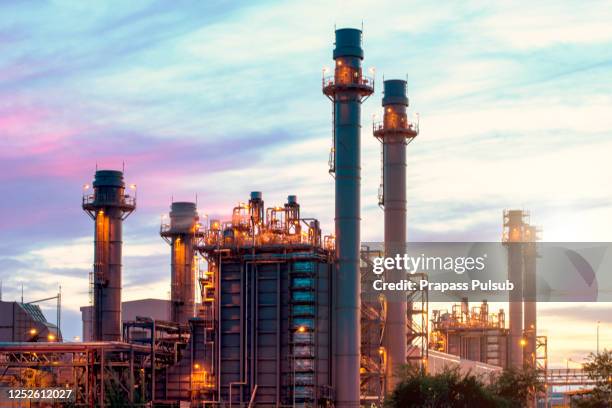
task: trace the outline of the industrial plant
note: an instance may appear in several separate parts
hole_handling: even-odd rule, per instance
[[[361,104],[374,93],[375,80],[362,73],[363,50],[361,29],[344,28],[335,30],[334,73],[322,75],[322,93],[331,101],[333,114],[332,146],[328,169],[335,184],[335,231],[322,231],[318,219],[303,217],[299,198],[290,191],[285,202],[269,205],[261,191],[245,192],[244,201],[227,211],[227,218],[201,217],[195,202],[173,202],[158,234],[169,245],[168,300],[122,301],[122,269],[123,225],[137,208],[136,190],[125,184],[123,171],[97,169],[91,187],[82,198],[82,208],[94,223],[94,256],[90,282],[91,305],[83,307],[83,341],[64,342],[59,324],[48,323],[35,303],[1,302],[0,382],[3,386],[54,385],[75,390],[71,406],[82,407],[137,406],[176,407],[379,407],[398,382],[398,372],[407,365],[424,372],[438,372],[452,365],[478,373],[495,373],[507,367],[529,366],[540,369],[547,380],[547,339],[537,333],[535,290],[538,229],[530,224],[526,211],[512,209],[503,213],[502,241],[507,249],[508,277],[519,286],[507,309],[491,310],[486,299],[472,299],[480,304],[475,306],[466,299],[446,310],[430,310],[427,291],[412,291],[396,297],[375,296],[364,289],[373,281],[372,258],[379,256],[392,257],[406,252],[407,208],[406,174],[408,145],[419,138],[419,124],[407,114],[409,103],[406,80],[385,79],[382,99],[383,121],[373,124],[372,136],[380,141],[382,152],[381,188],[377,203],[384,209],[384,248],[374,248],[361,243]],[[393,280],[394,270],[385,277]]]

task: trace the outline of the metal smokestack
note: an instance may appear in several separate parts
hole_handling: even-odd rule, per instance
[[[121,341],[121,295],[122,267],[121,263],[122,253],[122,223],[136,208],[136,198],[125,193],[125,185],[122,171],[106,170],[100,170],[95,172],[95,178],[93,182],[93,194],[84,194],[82,206],[95,222],[95,240],[93,282],[92,337],[93,341]]]
[[[160,234],[171,247],[171,321],[187,326],[189,320],[195,316],[195,274],[194,249],[199,219],[195,203],[189,202],[173,202],[171,207],[169,224],[162,224]]]
[[[373,80],[363,77],[361,64],[364,56],[362,46],[362,31],[357,29],[345,28],[336,30],[335,35],[336,40],[333,55],[335,62],[334,76],[323,77],[323,92],[333,103],[334,114],[332,162],[330,172],[335,174],[335,223],[337,270],[335,277],[335,343],[334,347],[336,406],[340,408],[359,408],[360,398],[360,384],[359,380],[360,360],[360,276],[359,261],[360,239],[360,169],[361,103],[365,98],[373,93]]]
[[[409,103],[406,88],[406,80],[385,80],[384,85],[384,96],[382,100],[382,105],[384,109],[384,118],[382,122],[374,124],[374,136],[381,141],[383,152],[383,174],[382,193],[379,199],[379,204],[384,206],[384,245],[386,258],[404,254],[406,250],[406,145],[418,135],[418,129],[408,122],[406,111]],[[399,295],[394,298],[387,298],[387,312],[383,344],[385,348],[387,360],[385,388],[388,393],[393,389],[397,381],[397,374],[400,367],[406,364],[407,348],[407,305],[405,295]],[[402,277],[401,271],[390,271],[388,275],[389,281],[400,281]]]
[[[504,212],[504,226],[503,241],[507,248],[508,274],[508,278],[514,285],[514,290],[510,292],[509,301],[509,353],[508,366],[515,368],[522,368],[523,364],[523,265],[524,228],[525,224],[524,220],[526,215],[522,210],[509,210]]]
[[[525,227],[525,234],[524,255],[523,259],[524,265],[524,296],[525,300],[524,307],[524,334],[526,342],[524,349],[524,362],[531,367],[535,369],[536,363],[537,333],[537,308],[536,295],[537,291],[536,268],[536,261],[538,256],[537,249],[538,229],[534,226],[529,225]]]

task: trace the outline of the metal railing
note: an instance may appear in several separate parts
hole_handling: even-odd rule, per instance
[[[363,75],[344,75],[337,79],[335,73],[330,75],[323,75],[322,80],[322,87],[325,88],[341,85],[343,86],[354,85],[363,86],[374,87],[374,77],[367,76]]]
[[[108,203],[112,204],[116,203],[116,196],[108,196],[92,194],[83,194],[82,201],[83,205],[91,205],[99,203],[104,204]],[[136,206],[136,196],[131,196],[126,194],[121,197],[120,202],[121,206]]]
[[[384,120],[373,122],[373,133],[384,130],[392,130],[405,129],[413,131],[419,134],[419,122],[413,123],[409,123],[407,119],[403,119],[398,122],[400,123],[387,124],[385,127],[385,122]]]

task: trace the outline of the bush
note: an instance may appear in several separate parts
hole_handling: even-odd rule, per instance
[[[429,375],[418,372],[408,372],[390,396],[385,400],[385,406],[389,408],[407,408],[412,407],[445,408],[481,407],[485,408],[494,407],[504,407],[503,402],[490,392],[480,379],[471,373],[461,374],[458,369],[448,369],[441,373],[434,375]]]
[[[458,368],[450,368],[438,374],[434,375],[424,374],[418,371],[408,370],[404,373],[400,382],[391,394],[385,399],[385,408],[477,408],[505,408],[524,407],[528,398],[533,398],[533,393],[543,390],[536,371],[531,369],[517,370],[505,370],[500,374],[493,377],[490,385],[486,385],[481,378],[471,373],[461,374]]]

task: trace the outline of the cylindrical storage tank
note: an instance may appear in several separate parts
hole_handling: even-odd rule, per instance
[[[94,261],[93,282],[92,339],[96,341],[120,341],[122,329],[121,307],[122,265],[122,223],[124,218],[135,209],[135,199],[125,194],[125,185],[122,172],[113,170],[100,170],[95,173],[93,185],[94,192],[93,196],[85,196],[83,202],[83,208],[91,215],[95,222]]]
[[[171,204],[170,219],[170,228],[168,232],[171,246],[171,321],[186,325],[190,319],[195,316],[195,295],[196,265],[194,261],[195,236],[199,219],[195,202],[175,202]]]

